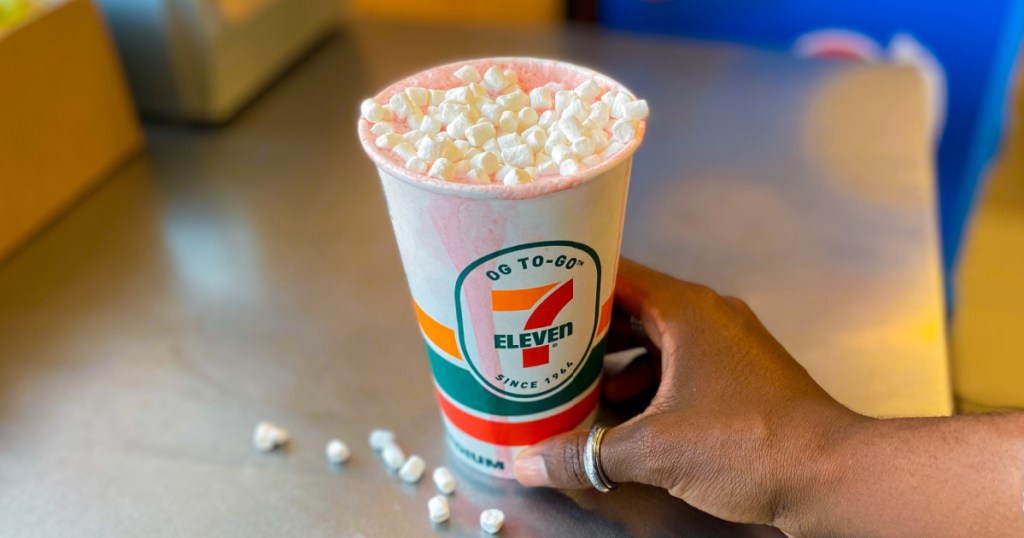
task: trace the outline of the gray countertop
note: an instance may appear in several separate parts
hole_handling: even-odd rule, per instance
[[[393,427],[407,449],[423,455],[430,465],[455,461],[445,450],[422,349],[378,180],[355,135],[357,101],[403,75],[446,60],[500,54],[550,56],[590,65],[618,79],[652,103],[647,139],[635,158],[623,253],[655,267],[747,299],[769,328],[827,390],[856,411],[877,415],[942,415],[951,410],[924,87],[912,72],[901,68],[806,62],[738,49],[577,28],[500,30],[364,25],[340,31],[224,129],[149,126],[149,153],[130,162],[0,268],[0,536],[350,536],[477,535],[479,510],[499,506],[509,516],[505,536],[774,535],[769,528],[732,526],[647,487],[628,486],[611,495],[527,490],[455,468],[460,480],[450,524],[432,530],[425,511],[431,485],[407,486],[388,476],[365,444],[371,427]],[[295,442],[281,453],[258,454],[249,446],[253,424],[267,418],[291,430]],[[323,445],[331,437],[345,438],[355,451],[349,466],[333,471],[324,462]]]

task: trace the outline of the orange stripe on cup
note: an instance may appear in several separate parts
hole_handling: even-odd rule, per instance
[[[424,312],[414,300],[413,304],[419,324],[427,339],[431,341],[434,345],[446,353],[457,359],[463,360],[457,342],[454,331],[434,319]]]
[[[514,290],[491,290],[493,311],[516,311],[529,310],[550,290],[559,283],[553,283],[551,284],[534,288]]]
[[[597,329],[596,334],[600,335],[609,326],[613,305],[613,297],[611,297],[601,306],[600,319]]]
[[[599,394],[598,386],[596,384],[584,398],[561,413],[546,418],[528,422],[503,422],[493,421],[474,416],[458,408],[439,391],[435,391],[442,411],[449,421],[458,429],[468,435],[483,442],[505,446],[524,446],[531,445],[558,434],[568,431],[581,423],[596,407]]]

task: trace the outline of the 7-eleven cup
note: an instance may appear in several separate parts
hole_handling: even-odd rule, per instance
[[[360,119],[359,132],[365,150],[377,164],[416,313],[432,369],[435,391],[452,449],[473,468],[492,475],[511,478],[513,457],[522,449],[554,435],[591,424],[597,411],[603,355],[608,331],[632,157],[645,132],[642,122],[635,138],[603,162],[572,176],[542,178],[527,185],[449,183],[409,171],[388,151],[375,148],[369,122]],[[598,73],[567,63],[523,58],[492,58],[440,66],[394,84],[375,97],[380,104],[411,85],[445,90],[457,84],[451,73],[467,63],[482,72],[495,64],[515,71],[524,90],[553,81],[569,88],[592,77],[605,89],[623,89],[620,84]]]

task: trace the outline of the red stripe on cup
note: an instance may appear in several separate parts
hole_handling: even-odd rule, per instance
[[[441,410],[452,424],[467,435],[487,443],[506,446],[524,446],[531,445],[553,436],[570,430],[581,423],[597,406],[599,393],[597,384],[587,395],[578,402],[559,414],[530,422],[498,422],[474,416],[460,409],[451,402],[440,392],[436,391],[437,397]]]

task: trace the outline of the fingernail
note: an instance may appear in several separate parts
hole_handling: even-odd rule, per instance
[[[549,481],[543,458],[540,456],[530,456],[517,459],[514,463],[513,470],[515,478],[520,484],[531,487],[548,485]]]

